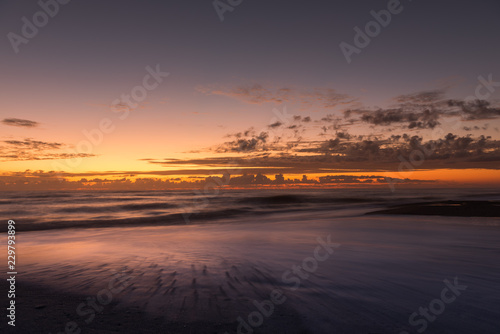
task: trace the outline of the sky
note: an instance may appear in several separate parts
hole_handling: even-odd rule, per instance
[[[65,189],[154,189],[201,186],[209,181],[221,184],[230,173],[229,186],[240,187],[280,186],[309,187],[376,186],[500,186],[500,75],[498,33],[500,28],[498,0],[483,0],[471,2],[418,0],[362,1],[265,1],[261,0],[171,1],[88,1],[47,0],[27,2],[0,0],[0,90],[2,94],[0,113],[0,190]]]

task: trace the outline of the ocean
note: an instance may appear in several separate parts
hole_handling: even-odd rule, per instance
[[[400,204],[452,200],[500,200],[500,193],[496,190],[458,189],[403,189],[392,192],[388,189],[369,190],[365,189],[335,189],[321,190],[308,189],[304,190],[217,190],[218,194],[212,195],[199,190],[114,192],[101,191],[91,192],[82,191],[76,192],[0,192],[0,214],[9,219],[15,218],[23,222],[19,227],[22,231],[68,228],[113,227],[163,225],[171,225],[214,222],[230,218],[244,217],[295,212],[304,212],[329,211],[332,216],[358,215]]]
[[[332,189],[328,190],[221,190],[218,195],[209,196],[191,191],[119,192],[18,192],[0,193],[0,211],[5,220],[12,219],[16,224],[16,266],[19,284],[26,291],[17,298],[25,303],[20,312],[33,312],[21,326],[33,326],[36,318],[44,332],[62,332],[67,322],[75,322],[83,332],[121,333],[165,331],[175,333],[410,333],[497,333],[500,326],[498,313],[500,270],[500,217],[381,214],[368,214],[397,206],[424,203],[429,206],[470,202],[490,202],[495,213],[500,199],[498,191],[467,189],[408,189],[402,190]],[[6,249],[6,233],[2,233],[1,246]]]

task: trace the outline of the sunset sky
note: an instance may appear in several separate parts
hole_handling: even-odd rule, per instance
[[[400,2],[400,14],[393,14],[390,23],[348,62],[339,45],[344,42],[354,45],[355,29],[375,19],[370,13],[388,9],[388,1],[353,2],[343,1],[292,1],[288,2],[245,1],[224,13],[222,22],[212,1],[125,1],[109,3],[93,0],[60,4],[57,12],[15,51],[9,32],[22,36],[23,25],[42,9],[37,2],[0,1],[0,29],[3,35],[0,51],[0,89],[2,93],[0,112],[0,189],[76,189],[90,187],[116,189],[140,187],[163,188],[182,186],[230,171],[233,186],[344,186],[374,185],[387,186],[387,178],[409,179],[398,184],[453,186],[500,186],[500,46],[498,42],[500,2],[491,0],[469,2],[420,0]],[[144,99],[124,101],[123,95],[146,92]]]

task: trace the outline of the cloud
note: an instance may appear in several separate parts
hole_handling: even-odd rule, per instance
[[[311,92],[307,91],[297,94],[296,100],[301,103],[305,107],[319,107],[323,109],[330,109],[334,108],[338,106],[344,106],[353,104],[357,103],[357,99],[349,95],[340,93],[333,89],[327,88],[318,88]]]
[[[27,120],[15,118],[7,118],[2,120],[2,123],[9,126],[24,127],[30,128],[35,127],[36,127],[40,124],[38,122]]]
[[[431,91],[427,92],[398,96],[394,99],[399,103],[392,108],[379,108],[375,110],[366,108],[356,109],[349,109],[344,112],[345,118],[350,119],[354,122],[362,122],[378,126],[400,125],[401,127],[411,129],[433,129],[440,125],[440,120],[447,117],[454,117],[459,116],[465,121],[492,120],[500,117],[500,107],[492,105],[490,101],[480,100],[468,101],[456,99],[444,100],[444,91]]]
[[[206,95],[217,95],[229,97],[239,100],[246,103],[255,104],[260,104],[272,102],[276,103],[280,103],[289,101],[290,95],[290,90],[286,88],[282,88],[274,91],[268,89],[259,84],[252,84],[254,85],[240,86],[232,89],[220,88],[214,88],[199,86],[196,89]]]
[[[64,144],[52,142],[54,143],[39,141],[35,141],[28,138],[29,139],[19,140],[8,140],[3,142],[13,147],[15,147],[20,149],[33,150],[57,149],[61,148]]]
[[[500,142],[487,136],[473,137],[469,135],[465,136],[450,133],[437,140],[426,140],[421,136],[407,134],[393,135],[387,138],[376,138],[368,139],[357,136],[352,136],[343,132],[338,132],[334,138],[317,141],[309,141],[295,142],[286,150],[276,151],[272,145],[264,144],[263,140],[259,141],[255,135],[249,139],[240,138],[224,144],[219,152],[227,153],[231,152],[246,153],[241,156],[231,156],[210,158],[150,160],[149,162],[171,168],[177,165],[195,165],[205,168],[235,168],[241,171],[248,168],[261,169],[262,174],[275,172],[280,169],[284,173],[324,173],[330,171],[338,172],[342,170],[385,171],[394,171],[400,166],[401,161],[405,161],[416,155],[423,157],[422,163],[416,164],[414,169],[451,168],[484,168],[499,169],[498,163],[493,163],[500,161]]]
[[[425,110],[421,112],[409,112],[403,109],[380,109],[375,111],[352,111],[361,115],[361,121],[375,125],[387,126],[396,123],[403,123],[410,129],[416,128],[421,129],[432,129],[439,125],[440,112],[435,110]]]
[[[276,122],[269,125],[267,126],[270,128],[277,128],[283,125],[283,123],[279,121],[276,121]]]
[[[419,105],[426,104],[424,105],[434,104],[438,102],[443,101],[445,94],[445,90],[432,90],[430,91],[426,91],[410,94],[397,96],[394,100],[400,104],[412,104]]]
[[[1,161],[18,161],[41,160],[68,159],[77,158],[86,158],[96,156],[93,154],[87,154],[75,152],[60,152],[66,145],[61,143],[53,142],[48,142],[33,140],[28,138],[23,140],[9,140],[3,141],[4,145],[0,145],[0,157]]]
[[[459,119],[470,121],[500,117],[499,109],[488,102],[479,100],[475,101],[446,100],[444,90],[435,90],[397,96],[393,100],[398,104],[385,108],[372,109],[368,108],[346,109],[344,116],[333,113],[324,114],[313,120],[310,116],[290,115],[290,122],[272,120],[269,125],[257,132],[252,128],[229,136],[230,140],[204,151],[208,153],[224,155],[224,157],[177,160],[168,159],[150,160],[152,164],[162,165],[171,169],[176,166],[187,165],[198,165],[202,171],[206,168],[223,168],[228,166],[242,172],[267,175],[278,172],[291,174],[339,172],[348,171],[396,171],[402,162],[414,157],[424,155],[422,163],[415,164],[414,169],[452,168],[456,169],[477,168],[499,169],[498,164],[500,160],[500,141],[489,136],[465,135],[461,132],[446,134],[435,140],[436,132],[430,130],[450,121],[442,118]],[[290,101],[296,101],[296,96],[314,97],[324,102],[329,94],[313,92],[301,95],[289,87],[283,95]],[[460,130],[488,130],[488,125],[482,126],[461,124]],[[272,100],[272,91],[259,86],[253,90],[259,91]],[[367,123],[374,132],[367,134]],[[318,141],[317,129],[323,129]],[[239,153],[235,156],[226,156],[231,153]],[[334,100],[336,96],[334,92],[330,92]],[[499,131],[492,127],[492,131]]]
[[[235,140],[224,143],[216,148],[216,151],[220,153],[223,152],[247,152],[263,151],[267,150],[266,143],[269,137],[268,132],[262,132],[259,134],[255,134],[254,130],[247,130],[246,132],[234,134]]]
[[[224,96],[236,99],[242,102],[251,104],[278,103],[276,104],[286,103],[297,104],[302,109],[331,109],[338,106],[349,105],[356,103],[357,99],[349,95],[340,93],[333,89],[329,88],[320,88],[312,90],[300,90],[293,88],[281,87],[283,88],[267,88],[259,84],[253,84],[251,85],[244,85],[233,88],[215,88],[207,86],[198,86],[197,90],[206,95],[215,95]]]
[[[246,103],[256,104],[273,103],[279,104],[284,103],[294,104],[299,110],[316,111],[328,111],[336,109],[343,112],[343,116],[329,114],[321,118],[321,122],[330,124],[324,126],[323,133],[329,130],[338,130],[343,127],[359,123],[365,123],[377,127],[385,127],[390,126],[416,130],[433,129],[440,125],[443,118],[460,116],[464,121],[485,120],[500,118],[500,107],[494,106],[490,102],[482,100],[470,101],[445,98],[446,90],[432,90],[402,95],[393,98],[394,105],[384,108],[373,108],[361,106],[358,99],[330,88],[321,88],[310,90],[301,90],[293,88],[269,88],[257,84],[232,88],[223,88],[197,87],[198,91],[208,95],[217,95],[230,97]],[[312,121],[310,116],[295,115],[293,121],[308,123]],[[275,122],[275,126],[279,127],[279,122]]]
[[[373,175],[363,175],[359,176],[347,175],[327,175],[309,179],[306,174],[299,178],[292,179],[281,173],[273,173],[274,176],[268,176],[260,172],[244,172],[240,175],[228,175],[223,173],[215,174],[212,170],[212,175],[204,177],[189,177],[183,180],[177,177],[169,178],[143,177],[132,178],[127,176],[118,179],[103,175],[91,175],[74,180],[79,175],[67,173],[63,176],[59,173],[27,170],[23,172],[0,174],[0,188],[7,190],[79,190],[83,189],[92,190],[132,190],[192,189],[203,189],[207,184],[216,185],[228,184],[229,187],[245,187],[295,185],[322,186],[329,185],[336,186],[341,184],[347,186],[354,186],[366,184],[378,184],[386,187],[387,181],[383,176]],[[432,181],[411,180],[407,178],[404,184],[412,184],[427,183]],[[71,181],[64,177],[72,177]]]
[[[336,135],[337,138],[340,139],[345,139],[349,140],[351,137],[351,135],[349,133],[345,132],[337,132]]]
[[[353,123],[358,122],[366,123],[376,126],[387,126],[394,125],[410,129],[433,129],[440,125],[440,120],[447,117],[453,117],[460,116],[464,121],[485,120],[490,120],[500,117],[500,107],[491,105],[491,102],[483,100],[468,101],[457,99],[445,99],[445,90],[433,90],[398,96],[393,99],[396,104],[387,108],[379,108],[375,109],[367,108],[347,109],[344,113],[344,117],[351,120]]]
[[[449,100],[447,104],[451,107],[458,107],[462,116],[466,120],[489,120],[494,119],[500,117],[500,107],[493,107],[489,101],[481,100],[468,101],[456,100]]]

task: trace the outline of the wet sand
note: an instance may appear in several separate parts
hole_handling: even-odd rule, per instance
[[[242,318],[248,324],[250,315],[258,310],[255,304],[269,301],[274,290],[280,290],[287,301],[274,305],[272,313],[262,319],[261,325],[250,328],[255,333],[398,333],[405,331],[415,334],[417,328],[409,323],[410,315],[440,296],[445,280],[453,281],[455,277],[468,288],[432,322],[428,323],[428,333],[463,334],[477,332],[485,334],[496,333],[500,325],[496,310],[500,297],[496,284],[500,278],[500,270],[497,264],[500,251],[500,220],[494,218],[441,217],[363,216],[347,218],[332,217],[330,211],[316,213],[262,216],[258,222],[251,220],[226,221],[222,224],[132,228],[75,229],[69,230],[19,233],[18,317],[16,333],[59,333],[71,320],[85,333],[236,333]],[[290,274],[293,266],[306,266],[318,245],[317,237],[326,238],[330,235],[332,241],[339,244],[338,249],[310,272],[300,272],[303,276]],[[107,291],[121,286],[114,279],[118,273],[127,285],[111,294],[110,304],[98,302],[106,299]],[[87,323],[91,314],[88,297],[97,302],[95,317]],[[241,327],[240,333],[251,332]],[[7,326],[4,321],[0,326],[2,330]],[[3,281],[0,289],[7,289]]]
[[[90,315],[80,316],[77,312],[78,306],[88,301],[89,295],[67,293],[51,288],[21,281],[17,287],[18,304],[16,308],[16,327],[6,326],[5,322],[0,325],[3,333],[64,333],[66,328],[71,328],[70,333],[78,333],[79,328],[84,333],[223,333],[235,333],[239,324],[236,318],[226,316],[233,311],[231,307],[222,301],[214,300],[212,320],[187,319],[181,314],[171,315],[165,309],[165,314],[157,313],[153,314],[146,312],[144,308],[137,306],[130,306],[126,307],[117,300],[106,305],[102,305],[96,300],[96,305],[103,311],[96,311],[93,320],[87,323]],[[285,307],[276,311],[272,319],[258,328],[260,332],[275,333],[309,333],[301,323],[297,314]],[[188,307],[192,306],[189,301],[180,312],[189,312]],[[5,290],[8,286],[2,282],[0,289]],[[91,306],[81,309],[86,312],[91,310]],[[238,302],[248,302],[247,298]],[[164,296],[165,300],[172,296]],[[189,298],[187,294],[182,298]],[[115,296],[119,298],[124,296]],[[270,296],[261,296],[267,298]]]

